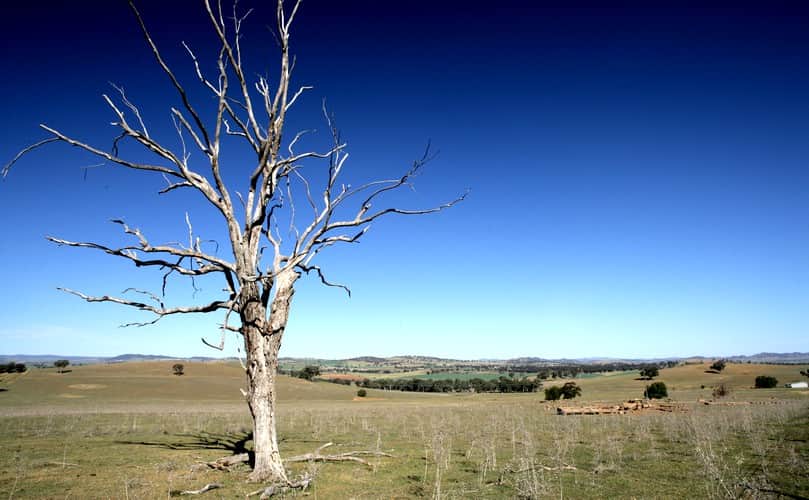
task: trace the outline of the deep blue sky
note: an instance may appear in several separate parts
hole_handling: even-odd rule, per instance
[[[504,2],[475,6],[468,2],[342,2],[306,0],[292,33],[297,83],[315,86],[290,120],[289,127],[325,129],[318,108],[325,97],[350,148],[347,182],[400,175],[430,139],[440,153],[401,205],[424,208],[472,189],[464,204],[435,216],[389,220],[376,224],[361,245],[332,252],[320,261],[330,278],[351,285],[353,298],[308,279],[298,291],[282,355],[336,357],[411,353],[466,358],[526,356],[678,356],[809,350],[809,7],[775,1],[749,8],[651,7],[643,4]],[[203,237],[221,238],[217,217],[191,195],[157,197],[162,179],[106,167],[81,170],[98,161],[58,144],[24,159],[0,185],[1,353],[118,354],[124,352],[213,355],[198,338],[217,339],[215,316],[168,318],[152,327],[119,329],[118,324],[150,317],[115,305],[88,304],[54,290],[61,285],[98,295],[116,294],[129,286],[159,290],[159,277],[98,253],[53,247],[44,235],[117,244],[125,242],[107,219],[121,216],[159,242],[185,239],[184,213],[188,211]],[[36,125],[43,122],[106,148],[116,133],[100,94],[113,92],[108,82],[120,84],[140,107],[152,131],[174,142],[168,109],[179,102],[150,55],[124,2],[79,2],[75,5],[34,1],[4,5],[0,23],[4,77],[0,83],[3,164],[22,147],[43,137]],[[165,55],[202,107],[210,100],[197,87],[179,41],[186,40],[203,60],[211,61],[215,42],[197,2],[143,2],[140,9]],[[251,75],[274,75],[276,60],[271,33],[273,8],[258,3],[244,28]],[[169,301],[192,300],[190,286],[177,280],[169,288]],[[228,178],[243,186],[241,164],[228,166]],[[211,297],[221,284],[205,282],[197,298]],[[322,133],[311,144],[327,147]]]

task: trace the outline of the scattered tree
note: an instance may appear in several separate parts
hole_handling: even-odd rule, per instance
[[[59,373],[63,373],[66,367],[70,364],[69,360],[63,359],[62,360],[58,360],[54,362],[54,366],[57,367]]]
[[[582,391],[580,387],[574,382],[567,382],[562,386],[561,390],[563,399],[573,399],[581,395]]]
[[[809,369],[805,370],[800,371],[800,374],[805,377],[809,378]]]
[[[640,376],[649,380],[651,380],[659,375],[659,367],[652,365],[650,365],[645,367],[640,370]]]
[[[713,363],[710,367],[710,369],[717,372],[721,372],[725,369],[726,365],[726,361],[724,360],[718,360]]]
[[[368,392],[364,389],[359,389],[357,392],[357,396],[360,397],[366,397],[367,393]]]
[[[553,401],[561,399],[573,399],[581,395],[581,388],[574,382],[568,382],[561,386],[553,386],[545,388],[545,399]]]
[[[429,147],[402,176],[357,184],[340,182],[348,154],[330,115],[323,110],[332,145],[324,151],[297,152],[303,132],[283,136],[288,111],[309,87],[291,88],[290,28],[301,2],[285,8],[282,0],[277,0],[275,34],[281,58],[274,91],[266,77],[249,80],[256,72],[243,66],[242,25],[246,15],[222,11],[221,5],[205,0],[204,7],[218,46],[212,77],[190,47],[186,47],[199,85],[210,94],[212,109],[204,111],[191,102],[200,93],[188,91],[161,53],[133,2],[129,3],[157,65],[169,80],[180,104],[170,110],[180,141],[165,141],[146,128],[146,118],[119,86],[118,99],[102,96],[114,115],[112,125],[118,129],[109,151],[42,124],[47,137],[21,150],[2,171],[4,178],[22,157],[55,141],[71,145],[106,162],[146,174],[159,175],[168,181],[160,194],[184,190],[195,191],[219,214],[232,258],[204,250],[205,238],[196,233],[186,212],[188,244],[154,244],[143,231],[118,218],[111,221],[135,242],[121,247],[49,237],[54,244],[95,250],[130,261],[138,267],[156,268],[164,272],[160,294],[128,288],[121,296],[93,296],[65,288],[61,289],[88,302],[112,302],[155,314],[155,318],[136,325],[152,324],[169,315],[218,312],[223,315],[220,343],[202,342],[222,351],[227,331],[238,332],[244,341],[247,388],[245,396],[253,420],[254,467],[249,480],[289,483],[276,441],[276,385],[278,357],[297,281],[304,274],[313,273],[325,286],[348,287],[330,282],[313,259],[328,247],[359,242],[374,221],[392,214],[419,215],[442,211],[462,201],[465,195],[430,209],[404,209],[385,202],[391,192],[409,188],[433,155]],[[190,278],[220,276],[226,294],[208,303],[175,306],[165,304],[166,279],[178,276]],[[243,172],[242,186],[225,185],[225,170],[229,179]],[[246,158],[245,151],[254,157],[253,165],[230,163],[233,158]],[[310,173],[306,167],[319,160],[327,167]],[[143,154],[135,154],[125,143],[142,148]],[[239,318],[238,327],[230,323],[231,314]],[[191,149],[198,151],[190,163]],[[241,144],[241,153],[232,151]]]
[[[172,371],[174,375],[180,376],[184,375],[184,365],[180,363],[175,363],[172,367]]]
[[[305,367],[301,371],[292,370],[288,373],[292,376],[310,381],[321,374],[319,366],[310,365]]]
[[[660,399],[664,398],[668,396],[666,384],[662,382],[655,382],[645,387],[644,397],[648,399]]]
[[[772,388],[777,387],[778,381],[775,377],[765,375],[761,375],[756,377],[755,382],[755,388]]]

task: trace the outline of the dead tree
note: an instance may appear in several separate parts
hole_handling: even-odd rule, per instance
[[[176,73],[166,62],[135,5],[129,3],[155,61],[172,86],[180,105],[170,110],[183,150],[174,151],[149,132],[139,108],[117,87],[117,97],[102,96],[113,115],[118,134],[110,150],[89,144],[46,125],[40,125],[48,137],[21,150],[3,170],[3,177],[20,158],[45,145],[57,142],[67,143],[112,164],[166,178],[161,195],[184,189],[195,190],[218,212],[229,236],[232,260],[205,252],[187,216],[189,244],[153,244],[142,231],[120,219],[112,220],[133,242],[120,247],[48,237],[58,245],[91,249],[131,261],[138,267],[165,269],[163,292],[169,274],[192,278],[211,275],[222,276],[225,296],[208,303],[167,308],[161,295],[135,290],[148,298],[140,301],[124,296],[94,296],[69,289],[61,289],[89,302],[112,302],[155,314],[149,325],[168,315],[224,311],[220,345],[206,344],[221,350],[228,330],[243,336],[247,390],[244,394],[254,421],[255,464],[250,480],[288,482],[277,444],[275,404],[278,355],[289,314],[296,283],[303,273],[313,273],[324,285],[348,288],[328,281],[314,259],[320,252],[335,245],[358,242],[375,220],[391,214],[418,215],[441,211],[461,201],[465,195],[441,205],[425,209],[403,209],[383,204],[386,194],[407,186],[430,158],[430,149],[399,178],[373,181],[354,188],[339,181],[348,156],[328,114],[325,119],[330,131],[328,150],[300,152],[295,149],[304,133],[284,135],[285,118],[295,103],[310,87],[291,88],[290,28],[300,5],[300,0],[290,7],[277,0],[275,28],[281,61],[274,88],[264,76],[253,82],[242,63],[241,29],[246,16],[228,12],[203,0],[204,8],[220,48],[211,74],[190,47],[183,43],[197,82],[213,95],[216,109],[211,114],[198,111]],[[224,165],[222,147],[234,143],[233,138],[254,158],[249,165]],[[119,153],[119,144],[129,140],[152,155],[148,163]],[[236,190],[223,182],[223,170],[243,172],[246,183]],[[190,163],[191,149],[200,151],[203,160]],[[309,214],[300,225],[304,211]]]

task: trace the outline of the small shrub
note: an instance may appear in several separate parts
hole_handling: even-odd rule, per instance
[[[719,372],[723,371],[726,366],[726,361],[724,360],[718,360],[711,365],[709,369]]]
[[[359,389],[357,392],[357,396],[360,397],[366,397],[367,393],[368,392],[364,389]]]
[[[713,389],[712,396],[716,399],[722,398],[728,396],[731,392],[730,388],[723,383]]]
[[[180,363],[177,363],[172,366],[172,371],[174,375],[180,376],[184,374],[184,365]]]
[[[558,386],[551,386],[544,389],[545,396],[545,400],[551,401],[555,401],[561,399],[562,395],[562,388]]]
[[[58,360],[54,362],[54,366],[57,367],[59,373],[63,373],[65,368],[70,364],[69,360],[64,359],[62,360]]]
[[[660,399],[664,398],[668,396],[666,384],[662,382],[654,382],[646,387],[644,393],[644,397],[648,399]]]
[[[756,377],[755,382],[755,388],[772,388],[777,387],[778,381],[775,377],[762,375]]]
[[[646,378],[650,380],[659,375],[659,368],[656,366],[649,365],[651,366],[647,366],[640,370],[640,376]]]

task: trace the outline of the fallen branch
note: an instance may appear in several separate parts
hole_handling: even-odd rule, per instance
[[[203,469],[209,468],[224,471],[228,471],[230,467],[237,464],[249,462],[249,453],[241,453],[220,458],[211,462],[202,462],[192,466],[192,471],[205,470]]]
[[[503,472],[519,473],[528,472],[537,469],[541,469],[547,471],[574,470],[580,470],[576,467],[568,464],[564,464],[560,466],[548,466],[541,464],[535,464],[535,465],[521,469],[515,470],[507,468]]]
[[[218,483],[210,483],[199,489],[195,490],[185,490],[178,493],[180,495],[197,495],[202,494],[211,490],[222,488],[222,485]]]
[[[269,498],[277,494],[281,494],[291,490],[300,489],[302,492],[306,490],[314,477],[307,473],[306,473],[297,481],[290,481],[284,484],[274,484],[247,494],[248,498],[259,494],[259,500]]]
[[[362,464],[373,469],[374,465],[361,458],[363,456],[392,457],[391,454],[379,451],[365,451],[361,450],[329,455],[324,455],[320,452],[334,443],[330,442],[319,447],[313,452],[295,456],[284,459],[284,463],[309,462],[344,462],[348,461]],[[220,458],[211,462],[200,462],[192,467],[193,471],[203,470],[207,468],[226,471],[232,466],[237,464],[249,462],[249,455],[246,453],[241,453]]]
[[[320,451],[334,444],[330,442],[323,445],[313,452],[284,459],[284,462],[331,462],[350,461],[360,463],[373,469],[373,465],[359,456],[379,456],[392,457],[392,455],[381,451],[353,451],[330,455],[323,455]]]
[[[518,474],[529,472],[539,469],[546,471],[578,471],[579,469],[575,466],[563,463],[561,466],[548,466],[541,464],[533,464],[521,469],[514,469],[509,466],[506,467],[500,472],[497,483],[502,485],[504,481],[504,477],[507,473]]]

